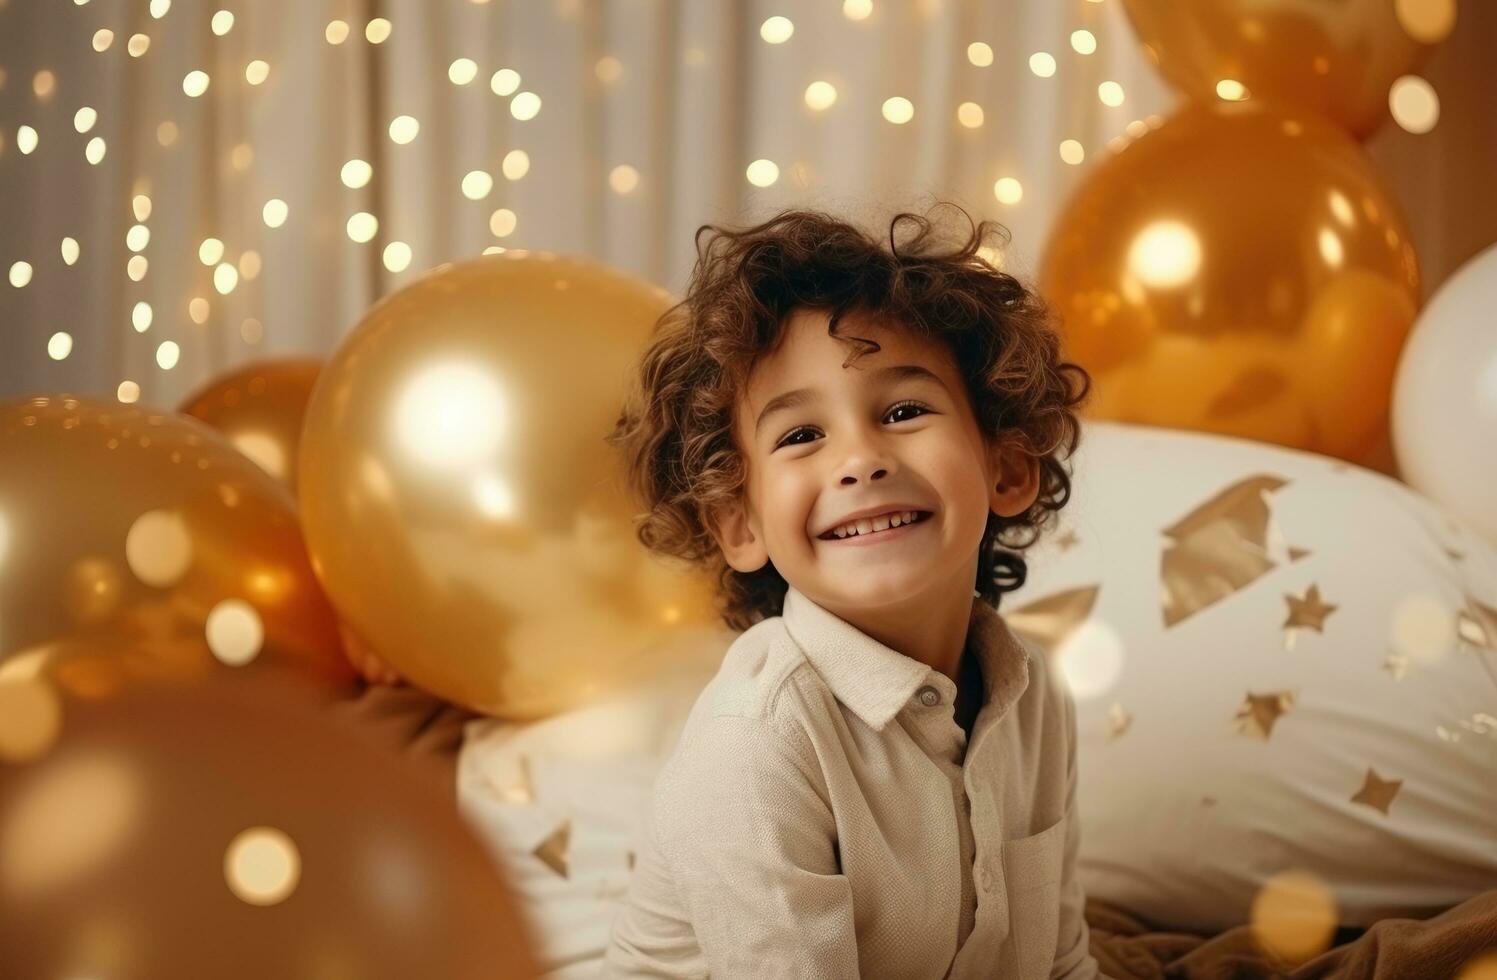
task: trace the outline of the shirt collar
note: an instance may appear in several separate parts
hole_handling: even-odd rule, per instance
[[[788,633],[837,698],[875,730],[881,730],[895,717],[922,685],[936,686],[942,693],[942,704],[952,705],[957,686],[944,674],[919,661],[893,650],[814,602],[793,586],[789,585],[784,599],[782,617]],[[982,666],[985,704],[994,705],[1000,718],[1027,688],[1029,680],[1028,652],[991,604],[974,595],[967,639],[968,646],[977,652]]]

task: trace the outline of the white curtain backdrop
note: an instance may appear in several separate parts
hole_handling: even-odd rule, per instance
[[[778,0],[153,0],[0,0],[0,270],[0,398],[45,391],[116,397],[124,381],[138,386],[140,402],[169,408],[204,380],[251,359],[328,353],[374,300],[433,266],[501,246],[588,255],[680,293],[694,261],[693,232],[704,222],[755,220],[792,204],[829,208],[871,225],[946,198],[1007,225],[1014,237],[1000,264],[1031,279],[1059,205],[1132,121],[1167,115],[1175,98],[1141,54],[1118,0]],[[363,211],[378,219],[378,233],[362,244],[350,237],[349,218]],[[819,112],[806,104],[812,81],[834,85],[836,102]],[[760,26],[777,15],[794,22],[789,40],[769,44]],[[372,165],[368,183],[349,188],[339,176],[350,159]],[[773,161],[779,177],[763,188],[746,176],[754,160]],[[883,116],[890,97],[909,99],[914,117],[900,125]],[[993,185],[1002,176],[1020,181],[1022,200],[1000,204]],[[479,170],[493,180],[479,200],[464,195],[464,176]],[[392,140],[391,122],[413,116],[420,130],[409,143]],[[150,232],[138,281],[127,269],[142,236],[137,222]],[[1122,105],[1104,105],[1097,92],[1104,80],[1122,85]],[[213,262],[233,265],[239,281],[221,294]],[[1057,147],[1076,139],[1087,156],[1077,165],[1063,162]],[[194,70],[210,76],[206,92],[192,98],[183,81]],[[264,207],[273,199],[286,202],[285,223],[268,227]],[[1055,73],[1043,78],[1030,68],[1035,52],[1054,56]],[[963,125],[957,108],[968,101],[982,108],[981,126]],[[365,32],[376,17],[389,21],[389,37],[373,44]],[[1073,48],[1073,31],[1090,31],[1096,50],[1086,55]],[[257,59],[269,66],[264,82],[251,85],[246,68]],[[990,45],[991,65],[974,64],[968,45]],[[222,258],[199,255],[206,238],[223,242]],[[540,97],[539,112],[524,116],[522,92]],[[98,119],[82,133],[75,115],[86,106]],[[175,366],[162,367],[167,340],[181,351]],[[79,243],[75,263],[64,262],[63,239]],[[494,75],[503,68],[519,74],[513,91]],[[103,159],[85,158],[94,137],[103,139]],[[462,80],[461,58],[475,63],[472,82]]]

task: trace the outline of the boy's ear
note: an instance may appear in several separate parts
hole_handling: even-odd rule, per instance
[[[1012,516],[1022,513],[1033,504],[1039,492],[1040,474],[1039,460],[1014,441],[1004,441],[991,448],[990,510],[1002,516]]]
[[[748,514],[742,500],[738,499],[730,505],[723,506],[709,515],[707,523],[712,534],[729,565],[737,571],[745,573],[755,572],[764,567],[769,559],[763,540],[762,534]]]

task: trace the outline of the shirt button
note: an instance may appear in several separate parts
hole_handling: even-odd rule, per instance
[[[927,685],[920,688],[918,692],[918,697],[922,704],[928,707],[938,705],[941,699],[940,693],[932,686]]]

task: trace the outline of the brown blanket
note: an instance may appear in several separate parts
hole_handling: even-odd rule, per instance
[[[1485,952],[1497,953],[1497,893],[1497,888],[1476,896],[1430,920],[1386,919],[1365,930],[1346,928],[1336,934],[1332,948],[1296,968],[1277,962],[1257,944],[1248,925],[1234,927],[1214,936],[1156,931],[1132,914],[1096,899],[1088,900],[1085,912],[1091,931],[1091,949],[1106,977],[1116,980],[1228,980],[1458,980],[1463,967]],[[373,737],[429,768],[434,778],[454,788],[456,761],[466,721],[480,716],[403,684],[370,686],[358,698],[335,705],[336,711]],[[1490,980],[1495,974],[1483,971],[1462,980]]]

